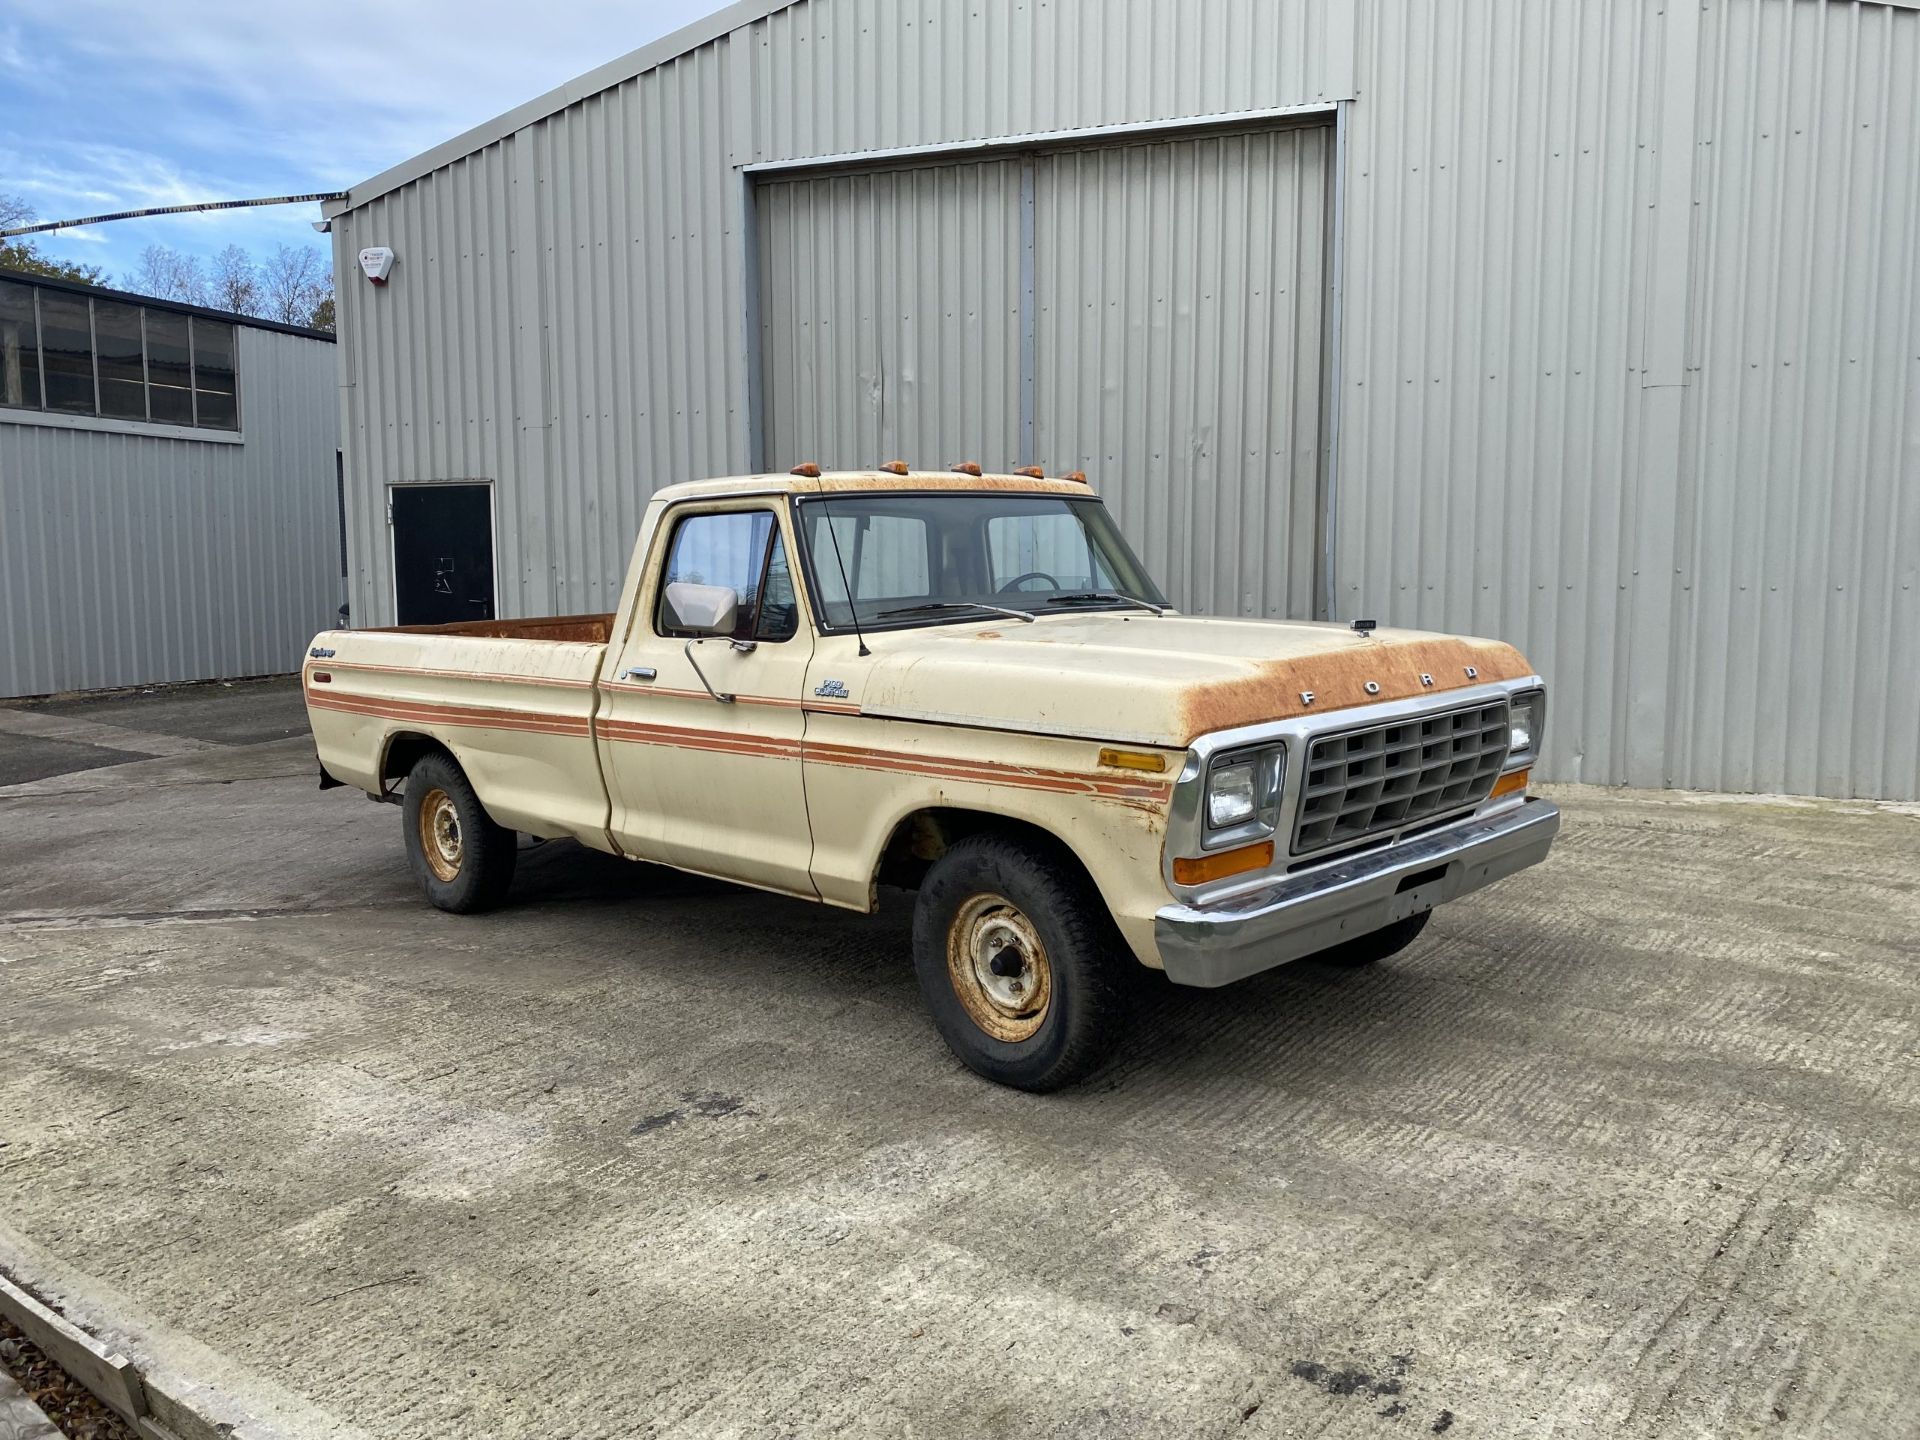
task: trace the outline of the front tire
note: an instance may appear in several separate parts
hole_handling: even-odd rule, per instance
[[[1008,836],[985,834],[962,839],[932,865],[919,892],[914,919],[914,959],[921,990],[936,1028],[959,1059],[983,1078],[1035,1093],[1058,1089],[1084,1078],[1109,1055],[1125,1026],[1125,1001],[1116,966],[1130,962],[1101,898],[1081,872],[1049,846]]]
[[[517,837],[489,817],[461,768],[445,753],[429,753],[416,762],[406,780],[403,809],[405,840],[410,867],[431,904],[443,910],[461,914],[476,913],[499,906],[510,888],[517,858]]]

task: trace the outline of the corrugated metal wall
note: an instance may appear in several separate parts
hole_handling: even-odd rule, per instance
[[[756,187],[767,463],[777,471],[804,459],[843,469],[903,456],[931,464],[965,457],[999,470],[1033,462],[1100,474],[1106,499],[1175,604],[1201,612],[1307,616],[1314,612],[1322,454],[1321,418],[1333,132],[1325,124],[1037,153],[992,161],[775,179]]]
[[[1331,586],[1336,614],[1511,636],[1555,682],[1547,770],[1561,778],[1906,797],[1920,795],[1914,580],[1919,159],[1914,12],[1865,0],[1591,0],[1552,6],[1517,0],[1066,0],[1008,7],[956,0],[811,0],[756,21],[346,212],[334,226],[344,274],[361,245],[392,244],[400,265],[384,292],[350,283],[340,296],[358,618],[391,615],[383,488],[405,480],[490,479],[497,484],[505,613],[594,610],[612,603],[643,497],[666,482],[748,468],[762,398],[781,425],[780,395],[759,396],[749,165],[1347,100],[1341,272]],[[1204,519],[1245,532],[1274,497],[1271,470],[1223,463],[1182,541],[1143,490],[1145,551],[1172,546],[1238,610],[1303,609],[1252,557],[1196,549]],[[1131,490],[1152,473],[1137,438],[1071,437],[1139,532]],[[837,399],[843,415],[867,403],[855,374]],[[1043,384],[1091,383],[1042,367]]]
[[[1021,458],[1021,164],[1000,161],[773,181],[757,187],[766,464],[780,470],[806,459],[830,468],[858,468],[901,457],[928,467],[965,458],[1010,470]]]
[[[1920,406],[1920,13],[1880,4],[1742,0],[1676,7],[1621,0],[1552,7],[1508,0],[1483,6],[1372,5],[1365,14],[1347,181],[1341,451],[1336,493],[1336,597],[1341,614],[1511,637],[1554,682],[1546,768],[1561,778],[1653,785],[1913,798],[1920,793],[1920,596]]]
[[[1920,786],[1920,12],[1881,5],[1729,2],[1702,16],[1693,333],[1675,545],[1676,625],[1670,772],[1700,786],[1915,798]]]
[[[324,341],[241,327],[237,332],[242,438],[238,444],[61,428],[0,419],[0,696],[293,671],[311,635],[333,624],[341,597],[335,467],[337,436],[335,347]]]
[[[747,182],[738,167],[765,161],[1325,101],[1351,92],[1351,0],[1121,0],[1117,4],[979,5],[972,0],[809,0],[603,91],[334,219],[336,270],[351,278],[359,248],[391,245],[399,263],[383,290],[349,280],[339,294],[355,622],[390,623],[393,612],[385,487],[414,480],[491,479],[496,487],[502,612],[508,615],[594,611],[614,604],[645,496],[669,482],[747,470],[753,464]]]
[[[1139,554],[1175,604],[1197,612],[1305,618],[1314,614],[1322,451],[1323,349],[1326,336],[1327,251],[1333,130],[1320,125],[1042,155],[1037,170],[1038,335],[1037,456],[1053,467],[1092,474]]]

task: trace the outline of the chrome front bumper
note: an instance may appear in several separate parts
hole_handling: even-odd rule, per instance
[[[1486,819],[1470,819],[1383,849],[1366,851],[1280,880],[1264,888],[1211,906],[1172,904],[1156,912],[1156,942],[1169,979],[1189,986],[1216,987],[1317,952],[1463,895],[1545,859],[1560,826],[1558,807],[1548,801],[1530,798],[1514,809]]]

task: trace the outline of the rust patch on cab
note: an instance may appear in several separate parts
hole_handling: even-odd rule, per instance
[[[1532,667],[1516,648],[1502,642],[1434,635],[1416,640],[1369,640],[1348,649],[1285,660],[1254,661],[1245,676],[1196,686],[1185,697],[1181,713],[1183,745],[1214,731],[1439,693],[1532,675]]]

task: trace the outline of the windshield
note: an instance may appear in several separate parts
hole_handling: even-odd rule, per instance
[[[1098,500],[1016,493],[928,494],[868,492],[801,499],[799,512],[813,587],[826,628],[844,628],[854,621],[867,628],[964,621],[1011,608],[1036,614],[1127,608],[1130,600],[1163,607],[1165,602]]]

